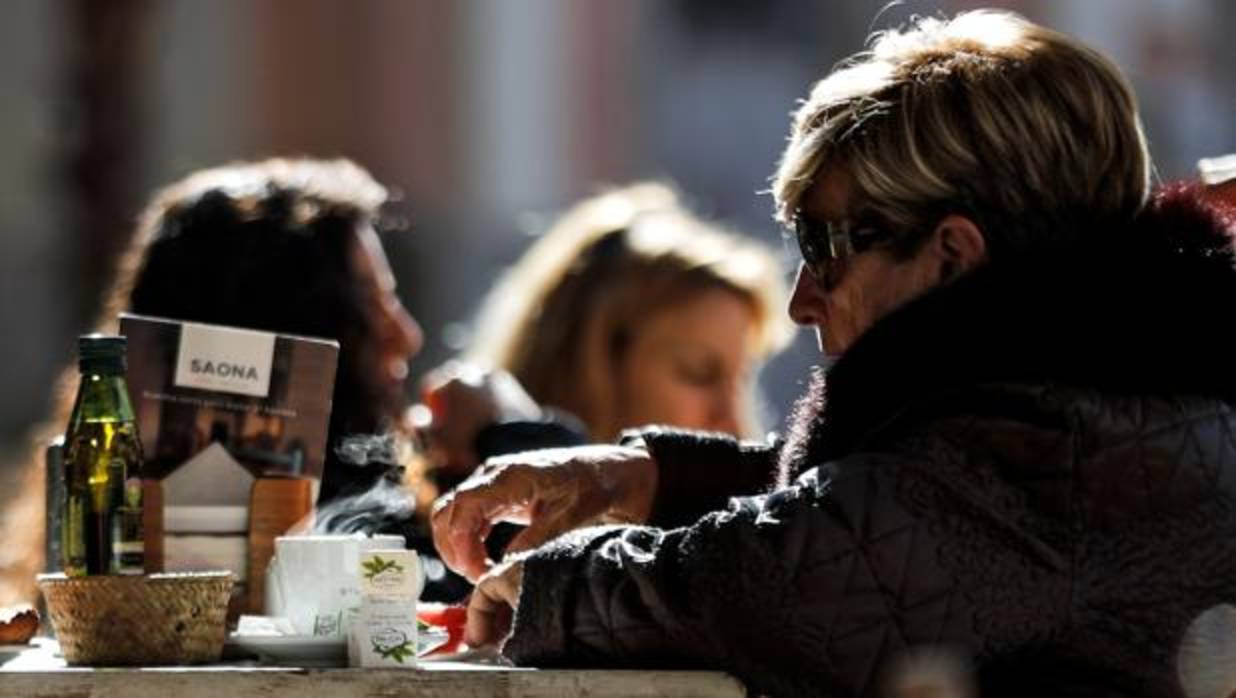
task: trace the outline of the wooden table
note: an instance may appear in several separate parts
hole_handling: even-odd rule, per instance
[[[576,670],[544,670],[488,666],[455,662],[425,663],[417,670],[308,669],[291,667],[269,667],[243,664],[160,668],[68,668],[55,653],[55,643],[44,642],[17,655],[0,655],[0,697],[147,698],[241,698],[254,695],[263,698],[311,698],[318,695],[345,698],[408,696],[478,698],[483,696],[519,698],[586,695],[591,697],[626,696],[649,698],[676,697],[741,697],[747,695],[740,683],[728,675],[711,672]]]

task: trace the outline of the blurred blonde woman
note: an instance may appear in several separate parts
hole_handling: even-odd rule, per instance
[[[587,441],[613,441],[624,428],[656,423],[751,437],[760,433],[753,381],[761,362],[789,339],[789,324],[782,319],[786,292],[776,257],[763,245],[723,230],[685,210],[674,190],[659,183],[639,183],[590,197],[571,208],[510,268],[484,301],[476,319],[474,339],[462,364],[450,364],[430,377],[428,396],[435,422],[430,438],[448,461],[466,468],[488,453],[472,451],[475,434],[489,422],[541,416],[537,404],[578,417]],[[550,444],[521,442],[511,448]]]

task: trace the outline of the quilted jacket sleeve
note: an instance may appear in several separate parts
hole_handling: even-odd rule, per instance
[[[622,443],[642,442],[658,465],[658,488],[649,523],[656,527],[671,528],[691,524],[707,513],[724,509],[729,499],[737,495],[754,495],[769,491],[774,481],[778,449],[775,442],[765,443],[740,441],[728,435],[661,427],[650,427],[624,433]]]
[[[795,485],[766,496],[732,500],[727,509],[707,515],[690,527],[668,530],[643,527],[614,527],[582,530],[545,546],[526,560],[516,625],[503,651],[517,663],[542,666],[677,667],[709,668],[731,672],[757,691],[777,695],[847,695],[873,692],[885,661],[910,646],[945,642],[969,645],[973,638],[972,619],[958,595],[957,581],[939,565],[937,529],[898,504],[898,462],[892,457],[866,456],[859,467],[830,467],[808,471]]]

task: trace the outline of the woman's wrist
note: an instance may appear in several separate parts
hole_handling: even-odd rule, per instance
[[[612,493],[610,506],[606,516],[607,522],[645,524],[650,519],[656,498],[659,476],[657,464],[642,441],[623,442],[621,460],[602,468],[601,475],[603,485]]]

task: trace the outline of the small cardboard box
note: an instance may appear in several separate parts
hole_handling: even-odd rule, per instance
[[[416,615],[416,603],[422,584],[420,564],[416,552],[408,550],[375,550],[362,553],[360,559],[361,581],[361,604],[358,616],[352,623],[349,635],[349,659],[351,665],[368,668],[415,668],[418,645],[418,631]]]

